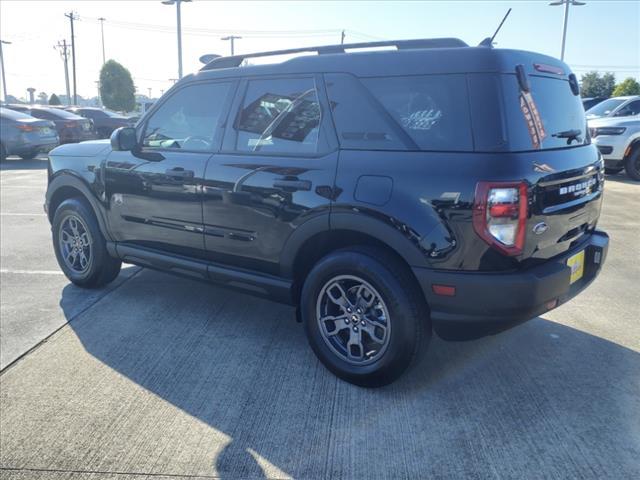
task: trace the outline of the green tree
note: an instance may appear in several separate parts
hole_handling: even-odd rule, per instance
[[[109,60],[103,66],[100,72],[100,95],[104,106],[110,109],[120,111],[132,111],[135,107],[135,89],[131,75],[127,69],[117,62],[113,60]]]
[[[640,83],[633,78],[628,76],[624,81],[617,85],[613,91],[613,96],[640,95]]]
[[[581,93],[582,97],[602,97],[607,98],[611,96],[615,86],[615,77],[613,73],[608,72],[601,76],[599,72],[594,71],[582,75],[581,80]]]
[[[61,105],[61,102],[57,95],[54,92],[50,97],[48,102],[50,106],[51,105]]]

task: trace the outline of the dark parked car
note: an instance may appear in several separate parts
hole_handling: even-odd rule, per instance
[[[218,58],[174,85],[133,128],[116,129],[110,140],[58,147],[51,154],[46,202],[58,263],[71,282],[91,289],[113,281],[123,261],[212,282],[296,305],[313,351],[332,372],[355,385],[378,386],[392,382],[407,368],[433,330],[446,339],[468,339],[494,333],[552,310],[584,290],[597,276],[607,256],[608,236],[596,228],[602,202],[604,165],[596,147],[590,143],[577,80],[565,63],[537,53],[469,46],[454,38],[330,46]],[[276,64],[241,66],[248,57],[315,52]],[[396,47],[396,51],[366,50],[366,47]]]
[[[0,159],[3,160],[10,155],[17,155],[24,159],[29,159],[34,158],[39,152],[47,152],[59,144],[59,139],[55,129],[55,125],[51,122],[34,118],[23,113],[0,107]]]
[[[136,122],[131,122],[128,118],[114,112],[104,109],[89,107],[69,107],[66,110],[83,117],[92,120],[96,131],[99,138],[109,138],[114,129],[125,126],[131,126]]]
[[[29,105],[8,105],[8,108],[25,113],[37,118],[48,120],[54,123],[60,139],[60,144],[69,143],[75,143],[87,140],[92,140],[97,138],[95,130],[91,121],[80,116],[62,109],[43,106]]]
[[[591,108],[607,99],[606,97],[588,97],[582,99],[583,106],[585,111],[589,110]]]

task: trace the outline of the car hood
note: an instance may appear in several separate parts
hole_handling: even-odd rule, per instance
[[[50,155],[74,157],[90,157],[108,153],[111,149],[110,139],[104,139],[102,140],[94,140],[82,142],[62,145],[57,147],[50,152]]]

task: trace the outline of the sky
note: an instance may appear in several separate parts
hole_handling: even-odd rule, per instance
[[[508,8],[514,9],[497,37],[497,47],[530,50],[559,57],[564,7],[551,7],[546,0],[453,1],[217,1],[196,0],[182,5],[183,49],[184,74],[200,69],[199,57],[206,53],[229,54],[230,42],[220,40],[222,36],[233,34],[243,36],[235,43],[236,53],[249,52],[339,43],[341,31],[345,29],[345,43],[392,39],[457,37],[474,46],[493,33]],[[70,21],[64,15],[72,10],[79,17],[75,23],[78,94],[88,98],[97,95],[97,81],[102,63],[102,47],[99,17],[103,17],[106,58],[118,61],[131,71],[138,93],[157,97],[177,79],[176,7],[162,4],[159,0],[60,1],[0,0],[0,39],[12,44],[2,44],[8,94],[25,98],[27,87],[33,87],[38,92],[65,94],[63,60],[53,45],[64,39],[70,41]],[[570,8],[565,60],[578,75],[593,70],[614,72],[619,82],[628,75],[640,80],[640,0],[585,0],[587,5]]]

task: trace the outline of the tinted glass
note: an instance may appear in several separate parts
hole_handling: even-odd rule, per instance
[[[31,110],[31,115],[35,117],[49,119],[66,119],[70,120],[74,119],[77,120],[81,118],[80,116],[70,112],[64,110],[58,109],[39,109],[35,108]]]
[[[618,110],[615,114],[615,116],[627,116],[638,115],[640,112],[640,100],[636,100],[628,103],[623,107]]]
[[[3,108],[0,108],[0,117],[4,119],[16,120],[33,118],[30,115],[12,110]]]
[[[611,99],[607,99],[591,108],[586,112],[586,116],[605,116],[612,112],[616,108],[622,104],[626,100],[613,98]]]
[[[215,84],[197,84],[184,87],[168,98],[152,115],[147,123],[143,140],[143,145],[148,148],[179,149],[199,151],[211,151],[214,147],[215,134],[230,88],[230,83],[219,83]]]
[[[243,104],[236,118],[234,126],[237,133],[236,149],[242,151],[285,153],[314,153],[318,151],[321,112],[314,80],[310,78],[294,79],[258,80],[249,82]]]
[[[369,78],[361,80],[395,121],[413,141],[420,150],[445,151],[473,151],[473,145],[466,81],[465,75],[430,75],[424,76]]]
[[[501,75],[504,99],[506,126],[510,151],[520,151],[569,147],[584,144],[587,140],[585,115],[580,97],[573,94],[567,80],[531,75],[529,77],[531,89],[530,96],[522,95],[515,75],[506,74]],[[527,112],[533,112],[533,121],[527,121]]]
[[[404,150],[410,148],[410,144],[405,141],[406,134],[402,131],[362,85],[358,79],[348,74],[325,74],[325,81],[329,102],[341,147],[345,149],[372,150]]]

